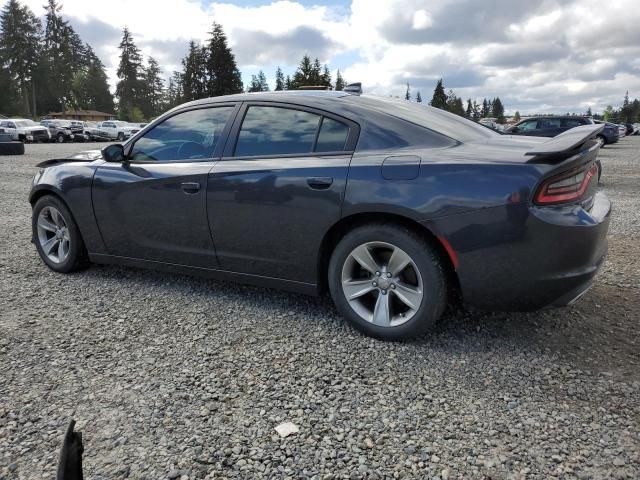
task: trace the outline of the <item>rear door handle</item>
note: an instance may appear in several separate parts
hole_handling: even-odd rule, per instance
[[[319,190],[323,190],[327,189],[332,185],[333,181],[333,177],[311,177],[307,179],[307,183],[312,189]]]
[[[200,189],[200,184],[197,182],[183,182],[182,184],[181,182],[181,187],[184,192],[188,194],[193,194],[197,193]]]

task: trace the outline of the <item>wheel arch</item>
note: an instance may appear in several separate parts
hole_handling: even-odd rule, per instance
[[[384,222],[402,226],[420,235],[431,245],[441,261],[444,268],[451,301],[459,295],[460,289],[459,281],[454,264],[456,260],[452,258],[448,251],[449,246],[440,239],[426,226],[408,217],[393,213],[369,212],[362,212],[343,217],[328,230],[322,240],[317,261],[318,294],[325,294],[328,290],[328,267],[331,254],[339,242],[346,234],[354,229],[367,224]]]

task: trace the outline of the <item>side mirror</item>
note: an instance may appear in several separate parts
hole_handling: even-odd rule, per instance
[[[105,147],[101,150],[102,156],[107,162],[122,162],[125,160],[124,149],[121,144],[113,144]]]

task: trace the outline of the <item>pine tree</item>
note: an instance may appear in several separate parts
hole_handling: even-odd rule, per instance
[[[191,41],[187,55],[182,61],[183,68],[182,81],[182,95],[184,101],[190,101],[205,98],[210,95],[209,88],[218,87],[216,82],[211,83],[208,75],[207,66],[207,52],[206,48],[198,46],[194,41]]]
[[[410,101],[411,99],[410,86],[408,82],[406,85],[405,100]]]
[[[465,113],[463,104],[462,99],[456,96],[453,90],[449,90],[447,97],[447,101],[446,110],[450,112],[464,117]]]
[[[275,91],[281,91],[285,89],[285,81],[283,73],[280,67],[278,66],[276,71],[275,80]]]
[[[447,96],[445,92],[442,79],[440,79],[437,83],[436,87],[435,87],[433,96],[430,105],[436,108],[445,109],[447,108]]]
[[[493,100],[492,107],[492,116],[496,119],[497,123],[501,124],[505,123],[504,108],[501,101],[498,96]]]
[[[346,85],[346,83],[339,70],[337,70],[335,86],[334,89],[337,91],[342,91]]]
[[[292,88],[292,81],[289,75],[287,75],[285,82],[285,90],[291,90]]]
[[[249,92],[260,92],[269,91],[269,87],[267,83],[265,74],[261,69],[257,75],[252,75],[252,79],[250,84],[247,90]]]
[[[289,89],[297,89],[306,86],[318,86],[323,84],[320,61],[316,58],[314,62],[312,62],[309,56],[305,54],[302,59],[296,71],[290,81]]]
[[[120,62],[117,71],[117,75],[119,79],[116,86],[116,95],[118,102],[119,117],[125,120],[132,121],[134,106],[139,108],[144,92],[144,85],[142,79],[142,75],[143,71],[141,54],[134,42],[131,34],[127,27],[123,28],[123,36],[119,46],[120,52]]]
[[[94,52],[90,45],[85,45],[85,67],[74,75],[73,88],[74,103],[82,109],[96,110],[109,113],[114,113],[114,105],[113,96],[110,91],[104,65]]]
[[[0,13],[0,70],[7,71],[5,80],[12,92],[7,97],[15,96],[14,100],[21,105],[19,113],[25,116],[31,116],[32,111],[36,114],[34,83],[40,47],[41,25],[39,20],[29,8],[21,5],[17,0],[9,0]],[[30,105],[32,99],[34,104]]]
[[[474,98],[473,105],[473,113],[472,117],[474,121],[478,121],[480,118],[480,107],[476,100]]]
[[[473,108],[472,103],[470,97],[467,101],[467,105],[466,109],[465,116],[467,119],[472,119],[473,117]]]
[[[484,98],[483,101],[480,113],[481,118],[487,118],[489,115],[490,110],[489,109],[489,105],[486,98]]]
[[[521,120],[521,116],[519,111],[516,111],[514,115],[514,120],[516,123],[520,121]]]
[[[142,74],[144,86],[144,101],[142,106],[142,110],[146,118],[152,118],[161,114],[165,108],[164,102],[165,96],[165,86],[164,81],[161,76],[162,71],[158,63],[153,57],[149,57],[147,65]]]
[[[209,97],[239,93],[243,92],[243,86],[240,72],[238,68],[233,54],[228,44],[226,36],[221,25],[214,22],[210,33],[211,37],[208,41],[206,55],[207,93]]]
[[[182,103],[183,101],[183,93],[182,89],[183,83],[183,77],[181,72],[174,71],[172,75],[169,79],[169,83],[166,92],[166,107],[170,109]]]
[[[321,85],[325,86],[330,91],[333,87],[331,75],[330,71],[327,65],[325,64],[323,68],[323,72],[321,76]]]
[[[416,98],[416,102],[418,103],[422,103],[422,99],[421,94],[420,92],[417,92]]]
[[[39,81],[36,86],[43,105],[41,109],[47,111],[58,109],[64,110],[70,107],[78,107],[73,92],[73,84],[77,74],[87,67],[85,47],[80,38],[70,25],[62,17],[60,13],[61,7],[56,0],[49,0],[46,6],[45,25],[43,52],[41,56],[37,77]]]

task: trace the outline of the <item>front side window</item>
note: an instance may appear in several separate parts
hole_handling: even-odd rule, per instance
[[[245,115],[235,148],[235,156],[241,156],[303,154],[312,152],[318,126],[321,116],[312,113],[280,107],[260,106],[250,106]]]
[[[136,141],[128,158],[134,161],[164,161],[187,160],[200,160],[212,158],[217,143],[220,139],[223,130],[234,108],[234,106],[216,107],[193,110],[177,114],[157,125]]]
[[[539,121],[539,128],[560,128],[561,124],[561,120],[559,119],[542,119],[540,120]]]
[[[536,129],[537,124],[537,120],[530,120],[519,125],[519,129],[523,131],[533,130]]]

